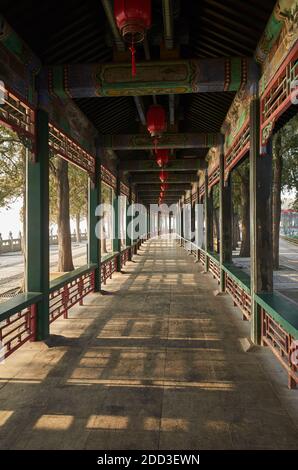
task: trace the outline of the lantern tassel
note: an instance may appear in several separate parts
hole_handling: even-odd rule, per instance
[[[130,48],[129,48],[131,53],[131,57],[132,71],[132,77],[135,77],[136,75],[136,61],[135,56],[136,50],[134,46],[134,44],[132,44]]]

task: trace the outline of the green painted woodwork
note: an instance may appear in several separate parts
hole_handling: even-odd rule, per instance
[[[41,300],[42,302],[43,294],[40,292],[28,292],[26,293],[17,295],[17,296],[0,304],[0,322],[1,322],[24,309],[34,304],[38,304]]]
[[[95,284],[94,289],[97,293],[101,288],[101,244],[96,234],[96,226],[99,221],[98,216],[95,215],[96,208],[101,202],[101,171],[100,152],[100,148],[97,147],[97,150],[95,162],[95,173],[93,177],[89,178],[88,195],[88,264],[96,264],[95,275]]]
[[[229,91],[237,91],[239,88],[241,84],[242,80],[242,69],[241,58],[234,58],[232,59],[231,60],[231,77],[229,87]]]
[[[249,294],[251,294],[251,283],[250,276],[240,268],[232,264],[225,263],[222,265],[222,269],[239,285]]]
[[[119,171],[117,171],[117,178],[116,189],[113,194],[113,199],[114,219],[113,223],[114,229],[113,248],[113,252],[117,252],[120,253],[121,251],[121,247],[120,224],[120,202],[119,198],[120,194],[120,182]],[[121,270],[121,258],[119,255],[117,258],[117,271],[120,272]]]
[[[277,293],[273,292],[271,293],[263,293],[255,295],[255,300],[259,306],[263,308],[274,320],[282,326],[286,332],[290,334],[296,339],[298,339],[298,312],[296,304],[288,300],[284,297]]]
[[[120,253],[118,252],[112,252],[114,253],[109,253],[101,257],[101,263],[103,263],[112,259]]]
[[[26,257],[27,261],[26,266],[26,291],[31,292],[43,292],[43,299],[38,303],[37,328],[37,338],[41,340],[45,339],[49,333],[49,223],[49,147],[48,142],[49,138],[48,119],[48,115],[42,110],[37,110],[36,115],[36,155],[34,159],[27,153],[27,250]]]

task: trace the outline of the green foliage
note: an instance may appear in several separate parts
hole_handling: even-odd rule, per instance
[[[26,150],[15,133],[7,128],[0,126],[0,208],[4,207],[8,208],[16,199],[23,195],[25,186],[25,178]]]
[[[280,149],[282,156],[283,161],[282,182],[282,188],[289,191],[294,190],[298,193],[298,113],[280,130],[281,139],[280,143],[281,147]],[[275,149],[275,145],[276,139],[274,139],[273,150],[273,159],[274,157]]]

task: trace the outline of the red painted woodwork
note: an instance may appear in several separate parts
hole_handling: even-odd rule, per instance
[[[161,136],[162,134],[166,129],[166,114],[164,108],[160,105],[151,105],[148,110],[147,115],[147,128],[151,136],[157,138]]]
[[[129,48],[131,52],[132,62],[132,76],[136,77],[136,68],[135,55],[136,51],[134,45],[143,41],[145,37],[146,31],[151,25],[151,0],[114,0],[114,14],[117,25],[124,40],[130,44]]]

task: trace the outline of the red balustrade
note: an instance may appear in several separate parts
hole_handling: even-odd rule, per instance
[[[262,322],[262,343],[270,347],[270,348],[282,365],[288,372],[288,384],[289,388],[294,388],[298,383],[298,340],[296,340],[279,324],[266,312],[264,308],[261,308]]]
[[[33,341],[36,339],[37,311],[36,305],[34,304],[28,307],[0,322],[0,343],[1,347],[0,352],[0,361],[6,358],[28,341]]]
[[[84,297],[91,292],[94,291],[94,272],[90,272],[84,274],[61,287],[55,290],[50,293],[50,324],[62,315],[66,318],[68,317],[68,310],[76,304],[78,303],[82,305]]]
[[[105,285],[107,280],[112,278],[112,274],[117,271],[117,256],[119,255],[115,255],[115,256],[105,261],[101,264],[101,283]]]
[[[225,273],[225,289],[231,296],[234,302],[234,305],[239,307],[242,312],[245,319],[250,320],[251,316],[251,297],[249,293],[227,273]]]

